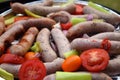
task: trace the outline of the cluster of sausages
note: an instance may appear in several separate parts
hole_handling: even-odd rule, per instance
[[[120,41],[119,43],[120,37],[120,33],[115,32],[115,25],[119,23],[120,23],[120,17],[114,14],[105,14],[94,9],[88,6],[84,6],[83,11],[86,14],[77,16],[69,14],[75,12],[75,4],[71,4],[65,7],[49,7],[53,4],[52,0],[45,1],[45,2],[37,4],[38,5],[27,6],[20,3],[13,3],[11,6],[13,12],[25,14],[24,9],[27,9],[38,15],[42,16],[46,16],[48,18],[42,17],[44,18],[36,18],[18,21],[12,24],[10,28],[8,30],[4,31],[5,25],[4,26],[4,21],[2,17],[0,17],[0,55],[1,55],[5,52],[6,48],[10,47],[9,48],[10,53],[15,54],[22,56],[24,56],[26,52],[27,52],[34,42],[35,41],[39,42],[41,44],[39,44],[42,50],[42,59],[47,70],[47,74],[51,74],[51,75],[46,76],[44,80],[55,80],[55,74],[52,74],[61,69],[62,62],[64,61],[64,53],[65,53],[73,49],[75,49],[78,51],[83,51],[92,48],[100,48],[102,43],[103,39],[107,38],[109,40],[110,46],[111,46],[109,51],[110,55],[119,54],[120,52]],[[120,67],[120,64],[118,64],[119,58],[115,58],[117,59],[110,60],[107,68],[103,72],[105,73],[91,73],[92,75],[92,80],[112,80],[107,74],[111,75],[116,74],[118,74],[120,71],[117,67]],[[92,17],[92,18],[85,22],[79,23],[75,25],[68,30],[66,36],[63,32],[63,31],[57,28],[53,28],[53,24],[54,25],[58,22],[65,23],[69,21],[73,17],[77,17],[81,18],[82,17],[88,19],[88,17]],[[21,65],[9,64],[5,63],[0,65],[0,68],[2,68],[11,73],[16,77],[18,76],[18,72]],[[12,43],[16,38],[17,40],[18,35],[22,36],[17,44],[12,45],[8,45]],[[51,37],[52,38],[54,42],[57,47],[57,50],[54,50],[50,43],[51,43],[50,38]],[[89,21],[92,19],[98,19],[101,18],[105,20],[107,22],[99,22]],[[89,34],[87,35],[91,37],[86,38],[82,38],[83,34]]]

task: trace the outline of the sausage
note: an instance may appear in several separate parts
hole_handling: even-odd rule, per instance
[[[90,37],[90,38],[103,39],[107,38],[107,39],[116,41],[120,41],[120,33],[116,32],[102,32],[104,33],[99,33]]]
[[[52,29],[52,27],[56,22],[54,20],[47,18],[39,18],[35,19],[31,19],[18,21],[13,24],[12,24],[11,28],[8,29],[5,33],[0,36],[0,54],[2,54],[5,48],[5,44],[3,43],[6,43],[6,45],[12,42],[15,38],[15,36],[19,35],[19,34],[23,33],[29,28],[33,26],[34,26],[40,30],[41,29],[44,27],[51,29]]]
[[[111,60],[109,60],[109,63],[105,70],[103,72],[111,76],[114,76],[120,74],[120,68],[119,70],[120,64],[120,58],[115,58]]]
[[[114,24],[119,24],[120,22],[120,16],[116,15],[117,14],[109,13],[107,14],[99,11],[87,5],[88,6],[83,7],[83,13],[88,14],[93,14],[91,13],[98,15],[99,17],[99,18],[103,19],[109,23]]]
[[[25,30],[27,30],[29,28],[34,26],[40,30],[43,28],[53,29],[52,28],[52,26],[56,24],[57,23],[53,20],[48,18],[31,18],[33,19],[21,20],[16,22],[11,25],[11,27],[15,27],[16,25],[16,28],[18,24],[19,24],[23,25]],[[9,29],[10,29],[10,28],[9,27]]]
[[[92,80],[112,80],[112,78],[107,75],[108,74],[102,73],[91,73],[92,77]],[[56,80],[56,74],[49,74],[51,75],[47,75],[43,80]],[[79,73],[81,73],[80,71]]]
[[[78,39],[74,39],[71,43],[72,50],[73,49],[77,49],[75,50],[82,51],[87,50],[93,48],[104,48],[108,47],[109,49],[109,53],[112,55],[116,54],[120,54],[120,42],[118,41],[107,41],[109,42],[103,45],[104,44],[102,44],[104,40],[98,39],[91,39],[87,38],[89,39],[81,38],[76,38]],[[108,46],[104,47],[106,46],[104,45],[110,45]]]
[[[65,59],[59,58],[56,59],[51,62],[47,62],[43,64],[45,65],[47,72],[47,74],[51,74],[56,72],[57,71],[61,71],[63,69],[61,67],[64,60]]]
[[[20,64],[12,64],[6,63],[2,63],[1,65],[0,63],[0,68],[1,68],[14,75],[15,78],[18,78],[18,73],[21,66]]]
[[[20,13],[25,14],[25,11],[23,10],[36,6],[52,6],[53,4],[53,0],[45,0],[43,1],[45,2],[41,3],[42,2],[34,4],[30,5],[32,4],[25,5],[18,2],[13,3],[10,5],[12,10],[13,10],[14,13]]]
[[[36,37],[36,41],[40,43],[40,47],[42,50],[42,57],[43,61],[48,62],[50,62],[56,59],[57,58],[57,54],[56,53],[51,47],[49,41],[50,36],[50,32],[47,28],[43,28],[38,34],[37,39]]]
[[[65,11],[58,11],[60,12],[51,13],[47,15],[47,17],[52,19],[56,21],[57,22],[66,23],[70,21],[72,17],[73,18],[84,18],[89,21],[93,20],[94,19],[98,19],[99,18],[96,14],[92,14],[78,15],[72,15]]]
[[[4,51],[4,50],[6,47],[6,45],[11,43],[16,37],[17,36],[24,32],[24,27],[23,26],[19,24],[20,25],[16,25],[16,26],[11,28],[5,32],[0,36],[0,56]]]
[[[75,5],[74,4],[70,4],[64,7],[53,7],[55,6],[51,7],[45,6],[37,7],[39,6],[29,8],[28,10],[29,10],[34,13],[38,15],[45,16],[47,16],[49,13],[61,11],[66,11],[70,13],[74,13],[75,11]]]
[[[94,34],[104,32],[113,32],[115,29],[113,25],[112,27],[112,25],[105,22],[99,22],[89,21],[85,21],[87,22],[82,22],[75,25],[69,29],[66,36],[70,39],[74,39],[74,38],[83,36],[83,34],[86,34],[84,33],[89,34]]]
[[[1,15],[0,17],[0,36],[5,30],[5,26],[4,19]]]
[[[30,28],[29,28],[22,38],[19,42],[18,44],[12,45],[9,49],[10,53],[15,54],[22,56],[24,56],[26,52],[30,49],[31,45],[32,45],[35,38],[38,33],[38,29],[36,27],[32,27]]]
[[[71,17],[71,14],[67,13],[69,12],[64,11],[60,11],[58,12],[54,12],[47,15],[47,17],[52,19],[56,21],[56,22],[65,23],[69,22]]]
[[[104,73],[92,73],[92,80],[113,80],[111,77]]]
[[[53,28],[51,31],[52,36],[54,40],[59,52],[59,56],[62,58],[66,58],[64,57],[64,53],[65,53],[71,50],[71,48],[70,44],[68,40],[64,34],[61,30],[57,28]]]
[[[40,30],[45,27],[45,28],[52,29],[52,26],[57,23],[53,20],[48,18],[34,18],[36,19],[32,19],[24,20],[22,22],[22,20],[18,22],[14,23],[17,24],[22,24],[26,30],[27,29],[30,28],[28,27],[34,26],[38,28]]]

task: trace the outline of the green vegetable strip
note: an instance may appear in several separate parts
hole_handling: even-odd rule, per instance
[[[72,55],[79,55],[79,54],[76,50],[72,50],[68,52],[67,52],[64,54],[65,58],[66,58]]]
[[[1,68],[0,69],[0,77],[4,78],[6,80],[14,80],[14,78],[13,74],[9,73]]]
[[[39,42],[35,42],[33,46],[31,48],[32,51],[35,52],[41,52],[42,51],[40,47]]]
[[[75,25],[81,22],[83,22],[88,21],[84,18],[73,18],[69,21],[74,25]]]
[[[90,73],[80,72],[81,73],[77,72],[79,73],[75,72],[77,73],[73,72],[56,72],[56,80],[92,80],[92,75]]]
[[[88,2],[88,5],[97,10],[101,12],[108,13],[110,12],[105,9],[92,2]]]

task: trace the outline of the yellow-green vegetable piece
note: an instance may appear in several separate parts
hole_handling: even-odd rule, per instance
[[[77,72],[79,73],[75,72],[56,72],[56,80],[92,80],[92,75],[90,73],[80,72],[81,73]]]
[[[39,42],[35,42],[33,46],[31,48],[32,51],[35,52],[41,52],[42,51],[40,47]]]
[[[14,21],[14,20],[16,16],[14,16],[6,20],[5,21],[5,25],[9,25],[15,22]]]
[[[6,80],[14,80],[14,78],[13,74],[10,73],[1,68],[0,69],[0,77],[4,78]]]
[[[88,5],[97,10],[101,12],[107,13],[110,14],[108,13],[110,12],[105,9],[92,2],[88,2]]]
[[[34,12],[28,11],[30,10],[25,9],[25,13],[29,16],[36,18],[39,18],[42,17],[38,15],[33,13]]]
[[[65,58],[67,58],[72,55],[79,55],[79,54],[76,50],[72,50],[70,51],[69,51],[64,54]]]
[[[72,25],[75,25],[81,22],[83,22],[88,21],[84,18],[77,18],[73,17],[72,19],[71,17],[70,23],[71,21]]]

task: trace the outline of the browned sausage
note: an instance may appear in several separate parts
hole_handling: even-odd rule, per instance
[[[52,27],[56,22],[54,20],[47,18],[39,18],[35,19],[31,19],[18,21],[13,24],[12,27],[8,29],[5,33],[0,36],[0,54],[2,54],[5,48],[5,44],[3,43],[7,43],[6,44],[13,42],[12,41],[16,38],[14,37],[22,33],[28,29],[29,28],[33,26],[37,27],[39,30],[45,27],[51,29],[52,29]]]
[[[25,11],[23,10],[30,8],[28,7],[41,6],[52,6],[53,4],[53,0],[45,0],[43,1],[45,2],[41,3],[42,2],[34,4],[30,5],[32,4],[25,5],[17,2],[13,3],[12,3],[11,7],[13,11],[13,12],[17,13],[21,13],[25,14]]]
[[[105,70],[103,72],[111,76],[114,76],[120,74],[120,68],[119,70],[120,64],[120,58],[114,58],[116,59],[109,60],[109,63]]]
[[[38,37],[37,35],[36,41],[40,43],[40,47],[42,50],[42,57],[43,61],[48,62],[50,62],[57,58],[57,55],[55,51],[51,48],[50,44],[49,40],[50,42],[49,37],[50,39],[50,32],[47,28],[43,28],[38,34]]]
[[[36,27],[33,27],[29,28],[22,38],[19,42],[18,44],[12,45],[9,49],[10,53],[19,55],[24,56],[26,52],[30,49],[31,45],[32,45],[35,38],[38,33],[38,29]]]
[[[103,39],[107,38],[107,39],[116,41],[120,41],[120,33],[116,32],[102,32],[104,33],[99,33],[90,37],[90,38]]]
[[[65,53],[71,50],[71,48],[70,44],[68,40],[61,30],[57,28],[53,28],[51,31],[52,36],[54,40],[59,52],[59,56],[62,58],[66,58],[64,56]]]
[[[107,47],[102,47],[105,45],[102,44],[103,40],[97,39],[91,39],[87,38],[89,39],[81,38],[77,38],[79,39],[75,39],[71,42],[71,46],[74,50],[75,49],[79,51],[82,51],[93,48],[105,48]],[[107,41],[110,42],[105,44],[107,45],[109,45],[110,43],[109,53],[112,55],[115,54],[120,54],[120,42],[118,41]],[[106,46],[108,47],[109,47],[109,46]]]
[[[51,13],[46,16],[56,21],[57,22],[66,23],[70,21],[72,17],[73,18],[84,18],[89,21],[93,20],[94,19],[98,19],[99,18],[96,14],[92,14],[78,15],[72,15],[65,11],[58,11],[60,12]]]
[[[68,5],[64,7],[50,7],[46,6],[36,7],[38,6],[29,8],[29,10],[36,14],[43,16],[45,16],[49,14],[49,13],[61,11],[66,11],[70,13],[76,12],[75,11],[75,5],[73,4],[69,4],[71,5]]]
[[[55,60],[51,62],[47,62],[43,64],[45,65],[47,72],[47,74],[51,74],[56,72],[57,71],[61,71],[63,69],[61,67],[64,60],[65,59],[59,58],[55,59]]]
[[[16,25],[16,28],[18,24],[19,24],[23,25],[25,30],[29,28],[34,26],[38,28],[40,31],[43,27],[44,28],[52,29],[52,26],[57,23],[53,20],[48,18],[31,18],[33,19],[22,20],[18,21],[11,25],[11,27],[15,27]],[[10,28],[9,27],[9,29],[10,29]]]
[[[106,74],[104,73],[91,73],[92,77],[92,80],[112,80],[112,78]],[[47,76],[42,80],[56,80],[56,74],[51,74]],[[81,73],[80,71],[79,73]]]
[[[69,29],[67,33],[67,37],[70,39],[75,39],[73,38],[84,36],[82,35],[86,33],[89,34],[94,34],[104,32],[113,32],[115,29],[113,25],[112,27],[112,25],[105,22],[96,22],[92,21],[88,21],[86,22],[82,22],[75,25]]]
[[[83,12],[86,14],[93,14],[91,13],[96,14],[100,17],[99,18],[103,19],[109,23],[114,24],[119,24],[120,22],[120,16],[116,15],[117,14],[109,13],[107,14],[99,11],[89,6],[85,6],[84,8],[83,6]]]
[[[0,17],[0,36],[5,30],[5,26],[4,19],[1,15]]]
[[[56,21],[57,22],[64,23],[68,23],[66,22],[70,21],[71,16],[72,15],[65,11],[58,11],[60,12],[55,12],[54,14],[54,12],[47,15],[47,17],[52,19]]]
[[[20,33],[24,32],[24,27],[23,26],[19,24],[20,25],[16,25],[16,27],[13,27],[7,31],[3,33],[0,37],[0,54],[2,54],[3,53],[5,48],[6,48],[6,44],[10,44],[15,38],[16,36],[22,34]]]

